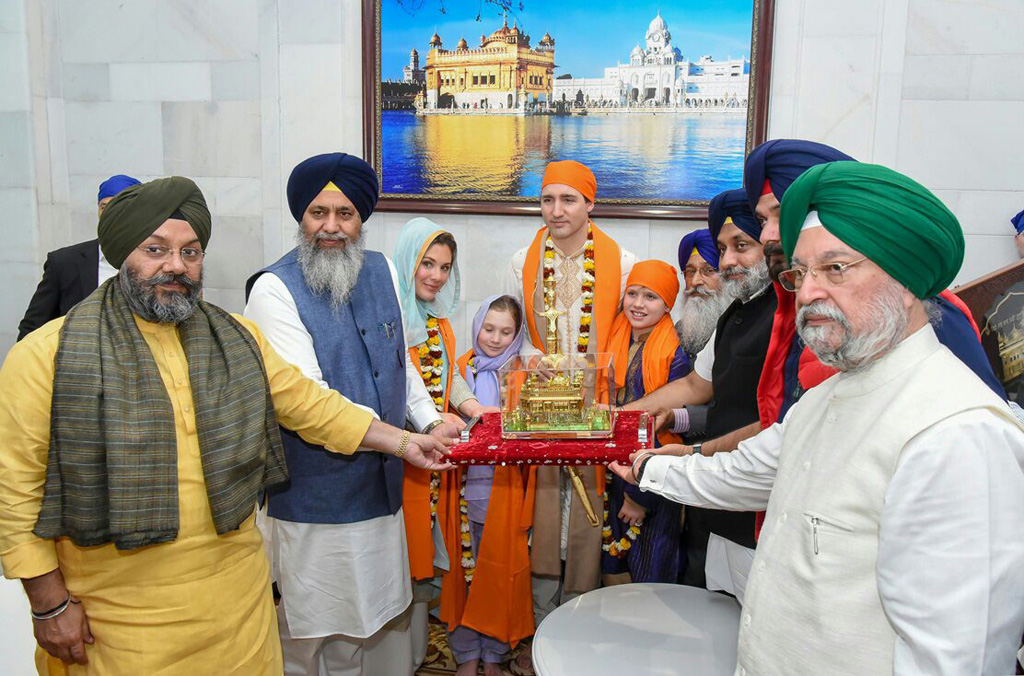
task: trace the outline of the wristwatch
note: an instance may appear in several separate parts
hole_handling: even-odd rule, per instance
[[[408,430],[404,430],[402,436],[400,443],[394,454],[395,457],[400,459],[404,457],[408,449],[408,446],[411,438],[411,434]]]
[[[637,485],[641,482],[646,465],[651,458],[656,456],[653,454],[649,454],[642,460],[637,470],[636,475]]]
[[[691,446],[692,450],[692,455],[702,455],[702,442],[698,442]]]
[[[438,418],[427,425],[422,429],[422,434],[430,434],[431,431],[444,422],[442,418]]]

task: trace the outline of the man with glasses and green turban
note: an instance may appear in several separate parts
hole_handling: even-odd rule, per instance
[[[205,251],[211,235],[211,217],[202,194],[191,180],[175,176],[127,188],[102,213],[97,233],[104,257],[120,271],[68,313],[33,332],[11,350],[0,370],[0,429],[5,445],[0,457],[0,555],[5,577],[21,579],[30,601],[40,674],[89,674],[282,674],[282,657],[267,561],[254,517],[263,490],[289,479],[278,424],[333,453],[351,454],[368,448],[388,452],[422,468],[444,469],[443,444],[434,437],[411,434],[378,421],[333,390],[324,389],[279,356],[253,323],[201,300]]]
[[[685,504],[721,509],[767,511],[745,596],[739,638],[737,674],[1011,674],[1024,620],[1024,431],[1004,401],[935,338],[923,300],[946,288],[961,267],[965,240],[956,218],[931,192],[907,177],[877,165],[837,162],[809,168],[787,191],[781,205],[781,242],[791,267],[780,274],[785,287],[795,293],[797,331],[819,359],[840,372],[809,391],[776,423],[729,453],[675,457],[636,453],[632,467],[613,465],[611,469],[645,489]]]

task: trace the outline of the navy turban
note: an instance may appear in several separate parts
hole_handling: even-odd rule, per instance
[[[302,162],[293,169],[287,184],[287,195],[290,211],[297,222],[301,222],[306,209],[313,200],[329,183],[333,183],[353,204],[364,223],[373,212],[379,196],[379,186],[376,173],[372,167],[362,159],[345,153],[330,153],[314,156]]]
[[[140,181],[132,177],[125,175],[115,175],[100,184],[98,193],[97,202],[99,202],[106,198],[115,196],[127,187],[140,184]]]
[[[680,240],[678,252],[679,269],[683,270],[686,266],[695,249],[700,256],[713,268],[717,270],[719,265],[719,254],[716,241],[711,235],[708,229],[701,229],[689,233]]]
[[[755,210],[758,201],[762,194],[765,180],[769,179],[772,191],[781,204],[786,190],[801,174],[812,166],[835,161],[856,161],[855,159],[830,146],[810,141],[791,139],[779,139],[766,142],[753,149],[746,160],[743,179],[746,198],[751,210]]]
[[[759,241],[762,228],[760,223],[754,215],[748,203],[745,191],[740,189],[721,192],[710,201],[708,218],[710,235],[717,244],[717,238],[726,220],[729,219],[742,231],[756,241]]]
[[[1010,222],[1015,228],[1017,234],[1021,234],[1024,229],[1024,209],[1013,218],[1012,218]]]

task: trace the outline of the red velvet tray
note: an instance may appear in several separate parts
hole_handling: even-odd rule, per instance
[[[540,465],[550,464],[563,465],[584,465],[605,464],[613,461],[628,462],[629,455],[638,450],[651,448],[653,439],[652,418],[641,411],[621,411],[617,413],[614,434],[612,438],[593,440],[560,439],[522,440],[502,439],[500,413],[487,413],[471,428],[469,441],[457,443],[450,448],[449,460],[454,464],[477,465],[497,464],[504,465],[521,464]],[[638,430],[642,417],[647,427],[646,443],[639,442]]]

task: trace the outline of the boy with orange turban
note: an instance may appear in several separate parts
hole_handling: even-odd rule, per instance
[[[638,399],[669,382],[685,376],[691,369],[690,359],[681,346],[670,315],[679,291],[678,273],[673,266],[659,260],[648,260],[635,264],[628,278],[622,309],[614,321],[607,349],[614,355],[616,394],[616,404],[620,406]],[[680,563],[680,506],[650,493],[644,493],[609,473],[605,488],[602,569],[606,584],[630,582],[676,582]],[[668,443],[679,443],[679,438],[669,433],[662,433],[658,440]]]
[[[522,300],[528,333],[523,354],[543,353],[547,319],[539,314],[547,310],[542,280],[553,277],[556,286],[555,308],[564,313],[558,321],[560,353],[567,354],[604,353],[628,275],[637,257],[623,249],[590,220],[596,197],[596,180],[592,171],[577,161],[550,162],[545,171],[540,200],[545,226],[538,230],[531,244],[512,256],[506,292]],[[556,467],[540,467],[537,474],[536,506],[531,553],[536,620],[540,621],[550,611],[573,596],[595,589],[600,585],[601,531],[589,525],[583,506],[570,487],[567,473]],[[593,506],[599,505],[604,481],[603,468],[584,467],[581,473]]]

